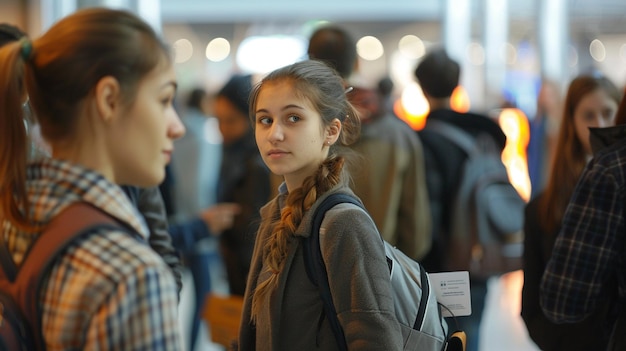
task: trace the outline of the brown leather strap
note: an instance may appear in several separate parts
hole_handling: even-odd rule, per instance
[[[19,289],[24,289],[20,294],[18,290],[17,302],[25,315],[31,322],[32,330],[37,339],[38,349],[42,349],[41,316],[38,299],[43,279],[48,273],[59,253],[66,249],[74,240],[92,233],[101,228],[110,228],[116,230],[121,230],[132,233],[126,226],[101,210],[86,202],[77,202],[62,210],[47,226],[29,250],[22,264],[19,268],[15,285]],[[27,289],[28,285],[35,287]]]

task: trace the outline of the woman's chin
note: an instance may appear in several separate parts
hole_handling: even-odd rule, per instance
[[[164,181],[165,177],[165,170],[163,167],[162,169],[153,171],[149,173],[143,174],[140,176],[134,177],[123,183],[122,184],[126,185],[130,185],[143,188],[149,188],[154,187],[160,185]]]

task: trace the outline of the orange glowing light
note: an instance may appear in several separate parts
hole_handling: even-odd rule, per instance
[[[413,84],[406,87],[402,94],[401,98],[396,101],[393,106],[394,111],[397,116],[411,126],[412,129],[418,131],[424,128],[430,108],[420,88],[417,84]],[[460,113],[468,112],[470,108],[470,102],[469,97],[465,89],[459,85],[453,92],[450,98],[450,108]]]
[[[450,101],[450,106],[452,110],[463,113],[470,111],[470,100],[466,90],[459,84],[454,90],[451,96]]]
[[[425,126],[427,115],[429,114],[430,110],[428,103],[419,85],[415,81],[404,88],[400,97],[394,104],[394,111],[398,117],[411,126],[411,128],[417,131],[421,130]]]
[[[417,114],[413,114],[408,111],[403,105],[401,99],[399,99],[394,102],[393,109],[395,113],[400,119],[404,121],[414,130],[418,131],[424,128],[429,110],[426,110],[426,113]]]
[[[506,108],[501,110],[498,119],[499,124],[507,138],[506,145],[502,153],[502,160],[506,167],[511,182],[523,199],[527,201],[530,199],[531,189],[531,185],[529,176],[526,150],[529,140],[530,135],[528,118],[522,111],[516,108]]]

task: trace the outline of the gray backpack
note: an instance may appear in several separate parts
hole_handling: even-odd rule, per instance
[[[524,210],[526,203],[520,196],[509,180],[507,170],[501,159],[501,150],[495,145],[495,141],[488,135],[481,135],[474,137],[460,128],[445,122],[433,120],[429,122],[429,128],[460,148],[467,156],[461,168],[460,181],[451,205],[451,226],[446,251],[448,264],[447,271],[470,271],[470,276],[485,278],[517,270],[522,268]]]
[[[448,350],[453,351],[465,349],[465,339],[464,332],[458,331],[449,336],[448,326],[442,314],[442,306],[438,303],[432,288],[428,275],[420,264],[410,258],[387,242],[383,240],[390,273],[390,278],[393,291],[393,297],[396,317],[401,327],[404,340],[404,350],[437,351]],[[332,329],[340,350],[347,350],[345,336],[337,317],[331,294],[325,265],[322,258],[319,237],[319,231],[325,212],[336,205],[342,203],[352,203],[364,209],[362,204],[354,197],[348,194],[336,193],[329,196],[320,204],[313,215],[311,236],[303,240],[303,250],[306,270],[310,280],[319,288],[320,296],[324,304],[324,311]]]

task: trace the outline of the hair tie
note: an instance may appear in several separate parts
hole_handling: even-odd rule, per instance
[[[24,37],[20,39],[21,51],[21,57],[22,57],[24,61],[29,61],[31,57],[32,51],[32,42],[28,38]]]

